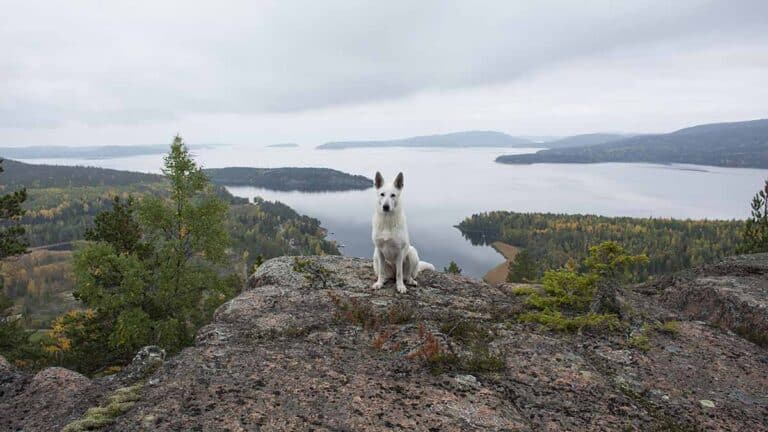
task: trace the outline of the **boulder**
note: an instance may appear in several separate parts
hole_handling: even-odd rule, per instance
[[[701,320],[734,332],[762,346],[768,346],[768,253],[730,257],[716,264],[664,278],[654,285],[660,293],[661,302],[667,307],[680,311],[689,319]]]
[[[73,413],[83,408],[85,396],[92,384],[91,380],[81,374],[67,369],[56,367],[50,367],[39,372],[26,382],[23,388],[10,398],[0,399],[0,426],[0,430],[46,431],[59,430],[73,418]]]

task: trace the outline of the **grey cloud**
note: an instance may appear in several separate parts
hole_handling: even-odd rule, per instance
[[[366,2],[217,2],[203,6],[185,2],[94,3],[28,2],[5,6],[0,23],[0,70],[0,127],[48,127],[67,122],[102,123],[138,123],[202,113],[268,113],[291,112],[396,99],[426,91],[442,91],[509,82],[558,67],[562,64],[640,47],[652,52],[673,41],[680,50],[692,49],[714,39],[734,44],[768,42],[768,1],[729,2],[687,1],[614,2],[608,0],[583,2],[561,1],[513,2],[376,1]]]

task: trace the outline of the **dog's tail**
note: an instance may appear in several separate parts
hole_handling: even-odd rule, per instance
[[[419,273],[424,270],[430,270],[434,271],[435,269],[434,265],[430,263],[423,261],[419,261],[418,265],[417,270]]]

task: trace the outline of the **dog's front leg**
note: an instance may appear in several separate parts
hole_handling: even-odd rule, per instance
[[[395,262],[396,266],[396,288],[399,293],[406,293],[407,291],[406,287],[404,283],[403,264],[406,255],[405,251],[401,250],[398,254]]]
[[[382,288],[386,281],[385,275],[386,273],[386,264],[381,254],[377,247],[374,252],[373,265],[374,263],[374,270],[377,277],[377,281],[372,286],[373,289],[378,289]]]

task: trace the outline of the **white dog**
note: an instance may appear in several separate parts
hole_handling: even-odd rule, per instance
[[[375,290],[381,288],[388,279],[395,279],[397,291],[403,293],[407,292],[405,283],[412,285],[418,285],[415,279],[419,272],[426,269],[434,270],[434,265],[421,261],[415,248],[410,244],[408,231],[402,203],[403,174],[399,173],[393,182],[385,185],[381,174],[376,171],[375,180],[375,186],[377,197],[377,206],[373,216],[372,225],[372,239],[375,246],[373,262],[377,280],[372,286]]]

